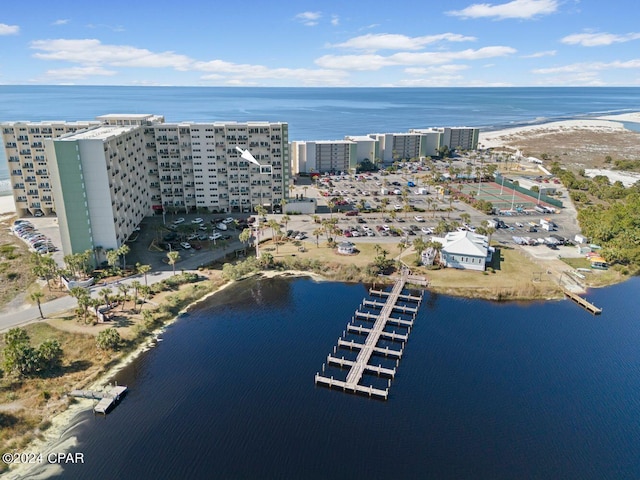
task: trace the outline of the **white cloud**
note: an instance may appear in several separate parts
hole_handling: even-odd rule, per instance
[[[316,12],[306,11],[295,15],[294,19],[307,26],[313,26],[317,25],[319,20],[322,16],[322,12]]]
[[[444,41],[454,42],[475,41],[476,37],[464,36],[459,34],[449,33],[416,37],[410,37],[400,34],[391,34],[384,33],[380,34],[368,34],[355,37],[339,44],[329,45],[333,47],[353,49],[368,51],[387,50],[418,50],[429,44]]]
[[[117,74],[117,72],[112,70],[108,70],[98,66],[85,66],[83,67],[74,67],[63,69],[55,69],[46,71],[45,75],[48,79],[63,80],[74,80],[85,79],[91,76],[113,76]]]
[[[20,27],[16,25],[9,25],[2,23],[0,23],[0,35],[14,35],[19,33],[20,29]]]
[[[542,15],[554,13],[558,7],[558,0],[514,0],[510,2],[502,4],[491,4],[487,3],[473,4],[461,10],[451,11],[445,12],[449,15],[465,18],[485,18],[508,19],[530,19]]]
[[[316,64],[323,68],[349,70],[373,71],[390,66],[424,66],[442,64],[460,60],[474,60],[506,56],[517,52],[514,48],[503,46],[488,46],[476,50],[470,49],[452,52],[401,52],[388,56],[373,54],[351,55],[325,55],[315,60]]]
[[[71,79],[83,78],[93,75],[106,76],[116,73],[106,67],[152,68],[170,68],[180,71],[204,72],[203,80],[229,84],[254,84],[259,80],[267,80],[267,83],[315,85],[344,85],[348,76],[347,72],[333,69],[275,68],[259,65],[235,63],[217,59],[208,61],[198,61],[187,56],[168,51],[164,52],[153,52],[149,50],[125,45],[113,45],[103,44],[97,39],[74,40],[70,39],[34,40],[29,46],[36,51],[33,57],[44,60],[64,61],[80,65],[67,69],[51,70],[46,73],[48,77]]]
[[[311,69],[301,68],[297,69],[287,68],[272,68],[261,65],[243,64],[238,64],[221,60],[215,60],[206,62],[196,62],[192,69],[208,73],[200,78],[207,80],[214,80],[228,84],[255,84],[257,80],[271,80],[285,84],[284,80],[295,80],[304,85],[343,85],[348,75],[345,71],[318,69]]]
[[[467,65],[453,64],[447,65],[441,65],[430,67],[409,67],[404,69],[404,72],[410,75],[422,75],[445,74],[450,74],[469,69],[470,67]]]
[[[69,23],[71,21],[68,19],[57,19],[59,20],[55,20],[51,25],[56,26],[65,25]]]
[[[528,55],[523,55],[522,58],[539,58],[549,56],[555,56],[557,52],[556,50],[550,50],[548,51],[544,51],[538,52]]]
[[[167,67],[182,70],[187,69],[193,61],[187,56],[176,54],[170,51],[157,53],[144,49],[123,45],[114,45],[102,44],[98,39],[80,39],[76,40],[60,39],[52,40],[38,40],[31,42],[30,48],[40,51],[34,54],[34,58],[49,60],[65,61],[87,65],[94,65],[103,64],[115,66],[162,68]]]
[[[561,43],[572,45],[579,45],[588,47],[599,46],[607,46],[616,43],[622,43],[634,40],[640,39],[640,33],[630,33],[622,35],[619,35],[607,33],[581,33],[569,35],[561,39]]]
[[[557,67],[543,68],[532,70],[532,73],[539,74],[575,73],[581,73],[617,69],[640,69],[640,59],[634,59],[632,60],[624,61],[602,62],[588,62],[576,63]]]
[[[458,85],[464,80],[464,77],[460,75],[435,75],[431,74],[427,77],[423,78],[403,79],[395,83],[395,86],[402,87],[442,87]]]
[[[337,26],[340,24],[340,20],[338,15],[332,15],[331,22],[331,23],[333,26]]]

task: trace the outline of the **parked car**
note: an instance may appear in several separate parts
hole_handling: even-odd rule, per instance
[[[420,215],[416,215],[415,217],[414,215],[414,219],[418,222],[425,222],[425,221],[424,217]]]
[[[431,234],[433,233],[433,229],[425,226],[421,228],[421,232],[425,234]]]
[[[221,222],[217,224],[216,223],[216,228],[220,230],[226,231],[228,229],[227,224]]]
[[[203,223],[204,220],[202,218],[198,217],[191,221],[192,224],[199,224]]]
[[[179,218],[173,221],[173,224],[177,225],[181,224],[185,222],[185,219],[181,217],[182,218]]]
[[[191,249],[191,247],[190,243],[186,242],[181,242],[180,245],[183,249]]]
[[[228,217],[223,220],[222,219],[222,223],[226,224],[230,224],[234,222],[234,219],[232,217]]]
[[[221,238],[222,236],[222,234],[218,232],[215,232],[207,238],[209,238],[209,240],[214,241]]]

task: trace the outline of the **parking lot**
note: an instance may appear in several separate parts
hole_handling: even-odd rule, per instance
[[[570,203],[552,214],[543,214],[527,208],[497,215],[487,215],[445,193],[443,188],[436,188],[431,180],[434,173],[439,174],[452,168],[448,162],[438,162],[429,169],[424,168],[400,171],[383,175],[379,173],[321,176],[319,181],[306,185],[298,185],[294,193],[317,198],[319,216],[337,218],[342,237],[354,242],[397,243],[404,237],[411,241],[419,236],[426,241],[430,240],[439,223],[448,223],[449,230],[464,229],[472,230],[497,217],[502,221],[502,228],[497,228],[491,239],[504,244],[514,244],[513,237],[523,235],[536,239],[548,237],[552,233],[570,240],[580,231],[576,219],[576,213]],[[309,238],[315,226],[293,216],[289,228],[305,231]],[[542,229],[539,221],[550,216],[557,227],[551,232]],[[457,159],[459,170],[469,162]],[[412,211],[405,211],[404,196]],[[538,225],[534,232],[530,224]],[[368,214],[368,210],[380,210]],[[335,205],[330,210],[330,201]],[[469,183],[466,188],[477,184]]]

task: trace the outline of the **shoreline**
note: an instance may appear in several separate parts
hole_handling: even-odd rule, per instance
[[[115,375],[135,361],[143,354],[156,347],[158,337],[179,320],[191,308],[219,293],[242,280],[260,275],[264,278],[287,277],[309,277],[316,281],[329,281],[318,273],[295,270],[258,272],[238,280],[229,280],[213,291],[209,292],[185,306],[173,317],[151,332],[141,343],[119,360],[107,370],[98,374],[96,379],[87,386],[83,385],[78,388],[98,391],[103,390],[111,384]],[[78,444],[75,436],[65,437],[65,433],[75,425],[74,418],[86,412],[94,401],[90,399],[77,398],[65,408],[56,414],[50,419],[51,425],[44,432],[40,432],[40,438],[36,438],[27,444],[21,451],[32,453],[41,453],[45,458],[48,453],[71,452]],[[36,475],[43,478],[62,473],[62,468],[57,465],[38,465],[21,464],[4,472],[5,478],[18,480],[26,475]]]
[[[514,148],[508,146],[507,143],[524,135],[538,135],[554,133],[569,132],[573,130],[587,130],[605,132],[630,131],[624,127],[624,122],[636,123],[640,123],[640,112],[630,112],[625,114],[613,115],[608,115],[585,118],[581,118],[577,117],[573,119],[561,120],[552,120],[535,124],[523,125],[497,130],[481,131],[479,135],[478,147],[487,148]]]

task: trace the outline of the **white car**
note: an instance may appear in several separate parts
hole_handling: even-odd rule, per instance
[[[227,224],[220,222],[222,223],[218,223],[216,226],[217,229],[225,231],[228,229]]]
[[[222,220],[222,223],[226,224],[230,224],[234,222],[234,219],[231,217],[229,217]]]
[[[394,207],[395,210],[398,211],[402,210],[403,206],[399,204],[395,204]]]
[[[422,233],[427,234],[431,234],[433,233],[433,229],[429,227],[422,227],[421,230]]]
[[[390,229],[391,228],[387,225],[385,223],[382,227],[384,231],[389,231]]]
[[[191,245],[187,242],[182,242],[181,241],[180,246],[185,249],[190,249],[191,247]]]
[[[204,220],[201,218],[199,217],[194,219],[190,222],[193,224],[199,224],[203,223]]]
[[[418,222],[423,222],[425,221],[424,217],[420,215],[416,215],[415,217],[414,215],[414,219]]]
[[[177,225],[185,222],[185,219],[183,218],[179,218],[173,221],[174,226],[175,225]]]
[[[215,232],[207,238],[210,238],[208,239],[214,241],[221,238],[222,236],[223,235],[218,232]]]

